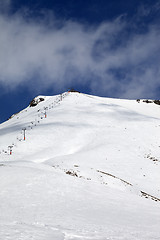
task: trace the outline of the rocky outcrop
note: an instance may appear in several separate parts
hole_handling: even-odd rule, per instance
[[[29,106],[32,107],[34,107],[39,103],[45,100],[45,99],[41,97],[37,97],[35,98],[31,101]]]

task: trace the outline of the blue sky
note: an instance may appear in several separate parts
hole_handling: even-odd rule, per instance
[[[69,88],[74,88],[82,92],[102,96],[134,99],[139,98],[146,98],[159,99],[160,85],[160,70],[159,66],[160,58],[160,1],[134,0],[127,1],[117,0],[55,0],[50,1],[42,0],[13,0],[0,0],[0,113],[0,122],[5,121],[8,117],[26,107],[33,98],[38,95],[54,95],[65,91]]]

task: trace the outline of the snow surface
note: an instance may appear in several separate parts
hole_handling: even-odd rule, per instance
[[[47,97],[41,96],[46,100],[33,107],[28,107],[0,125],[0,239],[5,240],[81,240],[85,239],[100,240],[153,240],[160,239],[160,144],[159,140],[160,134],[160,106],[153,103],[146,103],[142,101],[115,99],[97,97],[80,93],[65,93],[61,95]],[[26,138],[24,141],[24,132],[22,128],[26,128]],[[10,156],[10,145],[13,152]]]

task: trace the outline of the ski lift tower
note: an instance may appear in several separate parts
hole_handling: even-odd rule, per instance
[[[21,129],[23,130],[24,138],[24,142],[26,138],[25,134],[26,128]]]
[[[12,155],[12,150],[13,146],[8,146],[9,150],[9,154]]]
[[[44,108],[45,112],[44,114],[45,118],[47,117],[47,113],[46,110],[49,108],[46,107]]]

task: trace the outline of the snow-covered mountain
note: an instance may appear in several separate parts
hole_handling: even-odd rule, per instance
[[[7,121],[0,125],[0,235],[0,239],[25,240],[81,240],[85,239],[100,240],[122,239],[131,240],[153,240],[160,239],[160,110],[160,106],[152,101],[143,101],[114,99],[98,97],[74,92],[53,96],[39,96],[32,101],[29,107],[14,115]]]

